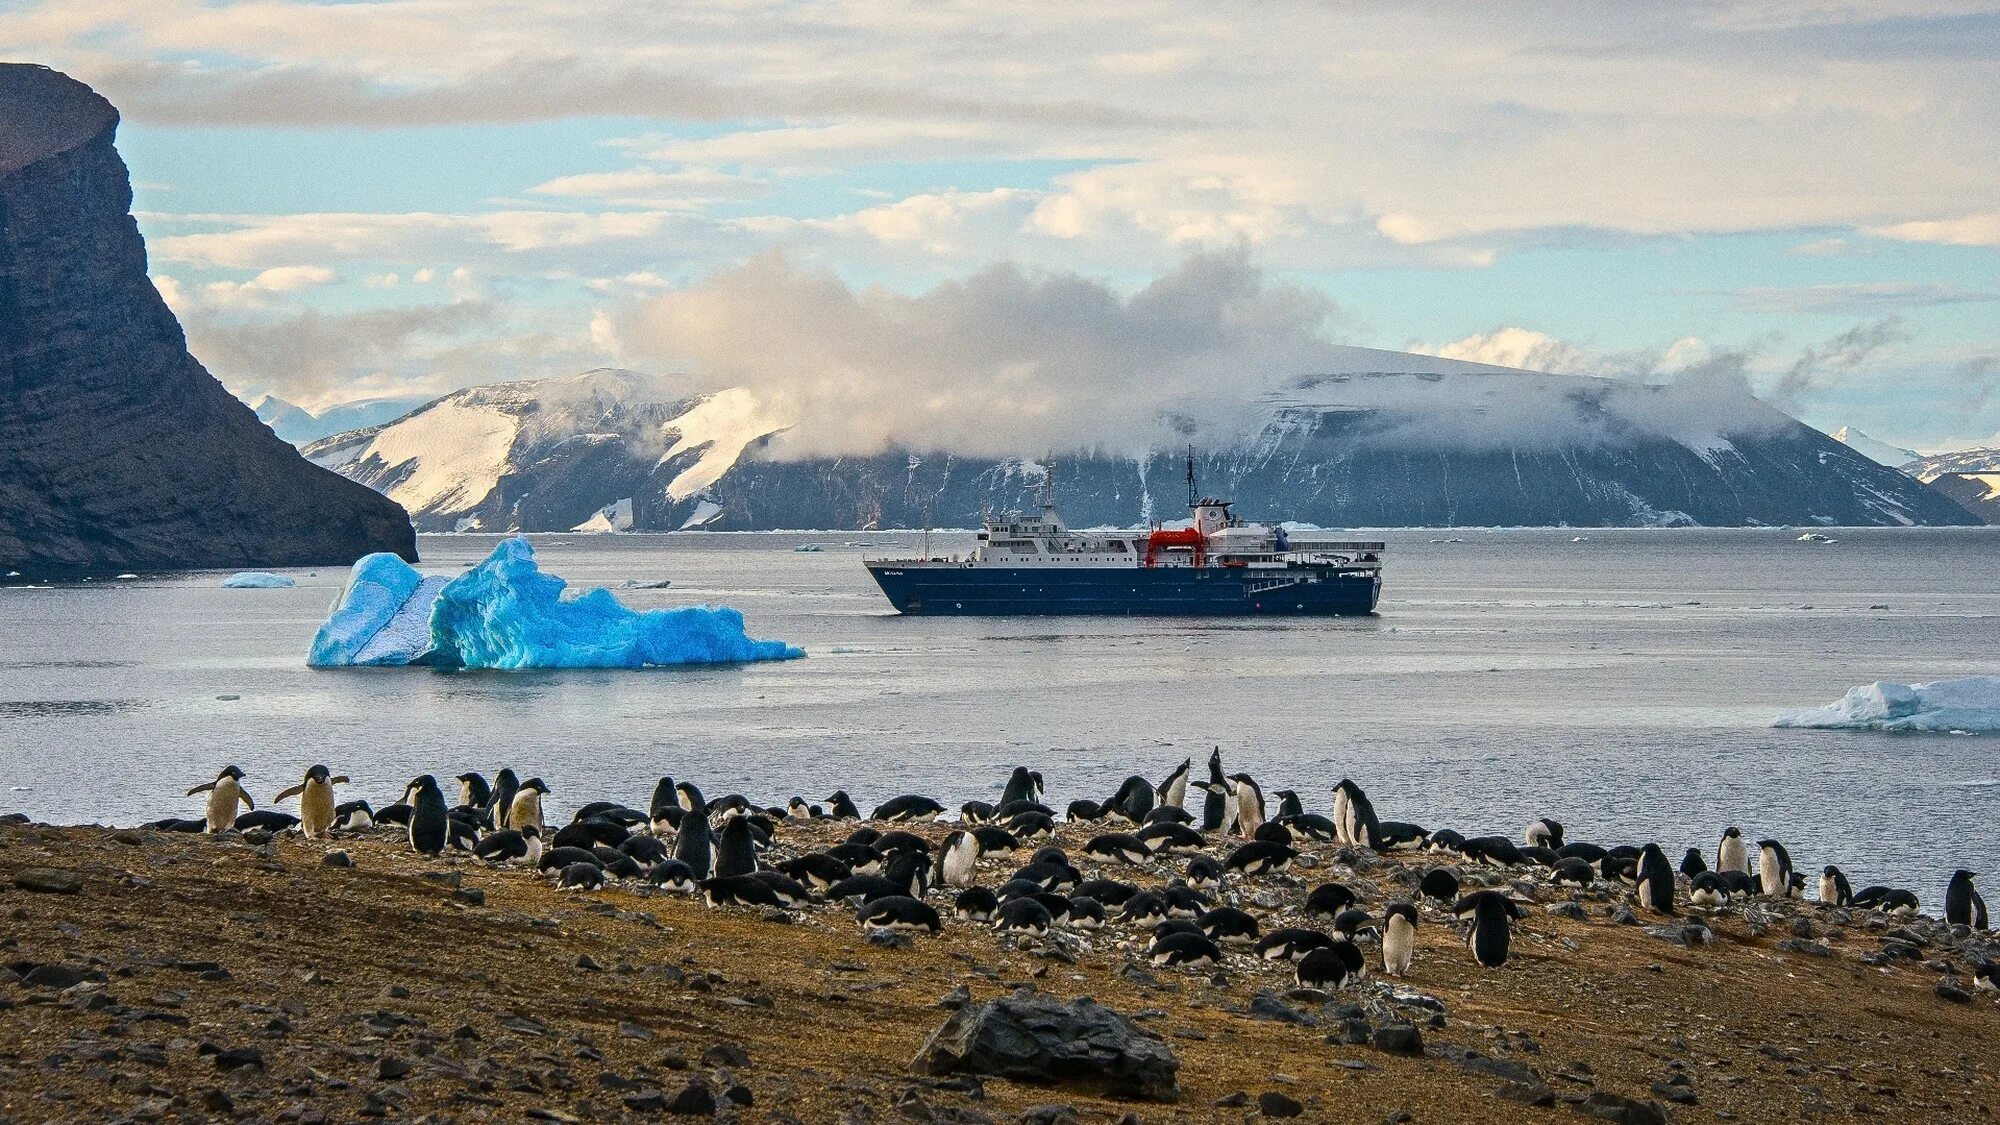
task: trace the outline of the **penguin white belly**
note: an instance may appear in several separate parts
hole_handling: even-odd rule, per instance
[[[206,830],[210,833],[217,833],[231,828],[235,821],[241,800],[241,788],[233,778],[223,778],[216,783],[206,803],[205,816]]]
[[[1819,884],[1819,898],[1821,902],[1829,905],[1837,903],[1838,891],[1836,882],[1832,877],[1823,875]]]
[[[1355,842],[1354,837],[1351,799],[1344,788],[1336,791],[1333,819],[1335,824],[1336,843],[1351,844]]]
[[[1746,849],[1738,837],[1724,840],[1718,849],[1717,862],[1717,870],[1724,872],[1734,871],[1749,874],[1749,869]]]
[[[332,785],[322,782],[309,782],[300,796],[300,814],[302,831],[307,838],[320,838],[325,836],[333,825],[335,814],[335,803]]]
[[[974,881],[977,853],[977,847],[960,845],[951,849],[944,857],[942,876],[946,885],[957,888],[970,887]]]
[[[1787,888],[1788,876],[1774,850],[1766,848],[1761,850],[1759,861],[1759,879],[1763,894],[1768,897],[1784,897]]]
[[[516,830],[531,825],[539,829],[545,827],[543,823],[540,795],[538,791],[533,789],[526,789],[516,795],[509,810],[508,825]]]
[[[1401,914],[1389,918],[1382,940],[1382,950],[1385,972],[1392,976],[1401,977],[1407,974],[1413,958],[1415,929]]]
[[[1249,785],[1239,786],[1238,799],[1239,806],[1237,816],[1238,829],[1244,837],[1252,837],[1265,820],[1260,796]]]

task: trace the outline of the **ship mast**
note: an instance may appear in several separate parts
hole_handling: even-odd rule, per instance
[[[1187,446],[1186,461],[1187,502],[1190,511],[1198,505],[1199,499],[1196,480],[1195,465],[1191,443]]]

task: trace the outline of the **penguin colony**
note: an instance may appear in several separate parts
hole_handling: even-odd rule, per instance
[[[1191,758],[1157,784],[1133,775],[1106,801],[1072,800],[1061,814],[1045,803],[1042,775],[1015,767],[997,803],[968,801],[949,820],[944,805],[921,795],[896,796],[865,815],[844,789],[815,804],[796,796],[780,807],[759,806],[738,793],[708,800],[694,783],[661,777],[644,811],[605,799],[585,804],[553,832],[544,817],[545,782],[502,768],[490,784],[481,773],[461,773],[454,805],[429,773],[409,781],[396,802],[378,809],[361,800],[337,802],[334,787],[349,781],[318,764],[270,803],[298,798],[299,815],[255,807],[234,765],[187,794],[207,794],[203,818],[159,820],[144,827],[183,832],[298,831],[309,838],[392,827],[421,856],[456,853],[533,870],[564,890],[595,891],[625,881],[701,898],[710,908],[845,909],[866,929],[936,934],[947,924],[986,927],[1005,940],[1051,940],[1053,935],[1111,929],[1153,967],[1206,969],[1236,956],[1290,964],[1300,987],[1338,989],[1374,971],[1398,978],[1413,974],[1416,931],[1424,924],[1457,926],[1470,959],[1489,970],[1506,966],[1515,922],[1527,916],[1536,886],[1626,894],[1635,911],[1663,917],[1754,899],[1804,899],[1808,883],[1778,839],[1747,842],[1737,827],[1725,828],[1711,853],[1688,847],[1676,870],[1658,843],[1608,845],[1569,839],[1564,824],[1545,816],[1526,826],[1521,840],[1380,820],[1368,795],[1349,778],[1333,786],[1331,816],[1309,812],[1297,791],[1276,791],[1276,809],[1248,773],[1224,774],[1219,750],[1209,756],[1207,779],[1191,778]],[[1368,853],[1413,853],[1435,864],[1403,869],[1405,881],[1374,904],[1340,881],[1309,884],[1288,873],[1308,842]],[[1913,916],[1920,904],[1911,891],[1873,884],[1855,892],[1839,867],[1825,866],[1815,887],[1821,905]],[[1989,917],[1970,870],[1952,874],[1944,903],[1946,923],[1985,932]],[[798,823],[854,822],[844,842],[815,851],[789,847],[780,837]],[[2000,967],[1980,959],[1971,966],[1977,986],[1994,991]],[[1088,838],[1072,852],[1051,842],[1064,822]],[[902,825],[947,828],[936,843]],[[1296,908],[1283,905],[1280,889],[1306,890]]]

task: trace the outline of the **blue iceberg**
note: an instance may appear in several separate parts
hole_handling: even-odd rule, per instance
[[[229,589],[263,589],[292,588],[296,586],[295,580],[289,577],[266,572],[248,571],[234,574],[221,581],[221,587]]]
[[[1784,713],[1773,722],[1774,727],[1944,733],[2000,733],[2000,676],[1969,676],[1956,679],[1907,684],[1885,681],[1850,689],[1842,699],[1822,707]]]
[[[784,642],[748,638],[741,612],[729,607],[690,607],[637,612],[621,604],[608,590],[595,589],[575,598],[563,598],[566,581],[540,571],[526,539],[504,539],[484,562],[456,578],[426,577],[392,554],[374,554],[358,561],[338,604],[315,638],[307,662],[314,667],[427,665],[484,669],[613,668],[747,662],[799,658],[804,651]]]

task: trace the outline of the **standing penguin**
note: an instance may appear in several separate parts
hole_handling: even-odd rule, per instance
[[[345,776],[331,776],[328,767],[317,763],[307,771],[302,782],[281,792],[273,800],[274,804],[293,796],[299,796],[301,829],[308,839],[322,838],[328,835],[335,822],[336,814],[333,785],[346,783],[350,780]]]
[[[1725,829],[1717,848],[1715,869],[1718,873],[1737,872],[1749,875],[1749,867],[1747,853],[1740,830],[1735,825]]]
[[[861,816],[860,810],[844,789],[837,790],[827,798],[830,818],[840,820],[859,820]]]
[[[676,786],[677,801],[685,811],[698,811],[706,813],[708,809],[708,804],[699,788],[694,783],[683,781]]]
[[[1479,964],[1489,969],[1504,966],[1509,953],[1512,920],[1521,916],[1521,908],[1500,891],[1480,891],[1461,899],[1452,907],[1454,916],[1471,922],[1467,935],[1467,947]]]
[[[1792,881],[1792,867],[1788,852],[1780,842],[1774,839],[1759,840],[1760,852],[1758,870],[1762,893],[1767,897],[1780,898],[1789,897]]]
[[[1351,805],[1351,793],[1356,787],[1350,778],[1343,778],[1335,787],[1335,800],[1333,814],[1337,844],[1354,844],[1353,831],[1353,817]]]
[[[1155,806],[1156,794],[1153,785],[1137,775],[1126,778],[1114,798],[1102,806],[1103,812],[1116,814],[1135,825],[1142,823]]]
[[[1524,833],[1524,843],[1533,846],[1560,850],[1564,845],[1564,828],[1559,822],[1547,817],[1541,817],[1529,824]]]
[[[1824,867],[1819,886],[1819,898],[1822,904],[1830,906],[1845,907],[1851,903],[1853,896],[1851,885],[1841,869],[1833,865],[1828,865]]]
[[[546,829],[543,814],[542,796],[550,791],[540,777],[533,777],[522,783],[512,800],[507,821],[508,826],[517,830],[532,825],[540,829]]]
[[[1210,778],[1204,787],[1206,795],[1204,802],[1202,831],[1206,832],[1227,829],[1230,807],[1227,784],[1223,769],[1218,745],[1212,751],[1208,764]]]
[[[1975,930],[1988,930],[1988,914],[1983,900],[1974,887],[1975,874],[1969,870],[1961,869],[1954,872],[1948,885],[1945,900],[1945,921],[1950,924],[1968,926]]]
[[[186,795],[192,796],[204,792],[209,792],[205,810],[205,830],[210,833],[218,833],[234,827],[239,805],[255,810],[255,804],[240,783],[245,774],[239,767],[231,765],[224,768],[213,781],[190,789]]]
[[[1675,913],[1674,902],[1675,879],[1673,870],[1665,854],[1656,843],[1648,843],[1643,848],[1638,862],[1636,895],[1639,907],[1661,914],[1671,915]]]
[[[514,799],[519,789],[519,781],[515,772],[510,768],[503,767],[496,775],[490,792],[488,806],[491,813],[492,826],[496,829],[505,829],[515,827],[508,822]]]
[[[976,878],[975,866],[981,850],[978,839],[973,833],[963,830],[954,830],[945,837],[939,849],[937,864],[937,881],[944,886],[960,889],[972,886]]]
[[[1017,801],[1038,801],[1037,787],[1033,774],[1024,766],[1015,766],[1005,785],[1000,799],[995,808],[1004,808]]]
[[[1254,838],[1257,830],[1266,820],[1265,804],[1262,790],[1248,773],[1229,775],[1235,810],[1235,831],[1245,838]]]
[[[1708,868],[1700,849],[1690,847],[1686,849],[1679,869],[1680,874],[1691,879],[1695,876],[1707,872]]]
[[[492,791],[484,776],[477,772],[469,771],[456,776],[455,780],[460,784],[460,806],[485,810],[492,800]]]
[[[740,815],[727,818],[717,838],[714,860],[714,877],[723,878],[752,874],[757,870],[754,837],[749,821]]]
[[[1353,785],[1349,792],[1349,815],[1351,823],[1350,830],[1353,844],[1367,847],[1373,850],[1382,850],[1380,822],[1369,798],[1358,785]]]
[[[1381,948],[1385,974],[1399,978],[1407,975],[1412,961],[1419,914],[1412,903],[1404,901],[1389,904],[1385,909]]]
[[[655,785],[649,804],[649,815],[651,830],[657,836],[669,835],[674,831],[681,818],[683,811],[679,806],[675,784],[670,776],[662,776]]]
[[[425,774],[413,780],[406,789],[405,798],[413,808],[408,827],[408,837],[412,850],[420,854],[434,856],[441,854],[446,847],[449,833],[448,812],[441,790],[434,775]]]
[[[693,871],[697,879],[706,879],[710,877],[713,865],[713,842],[708,818],[704,811],[694,810],[686,813],[682,819],[675,844],[674,857]]]
[[[1191,758],[1186,758],[1166,779],[1159,783],[1156,790],[1157,802],[1159,806],[1175,808],[1184,808],[1185,796],[1191,765]]]

